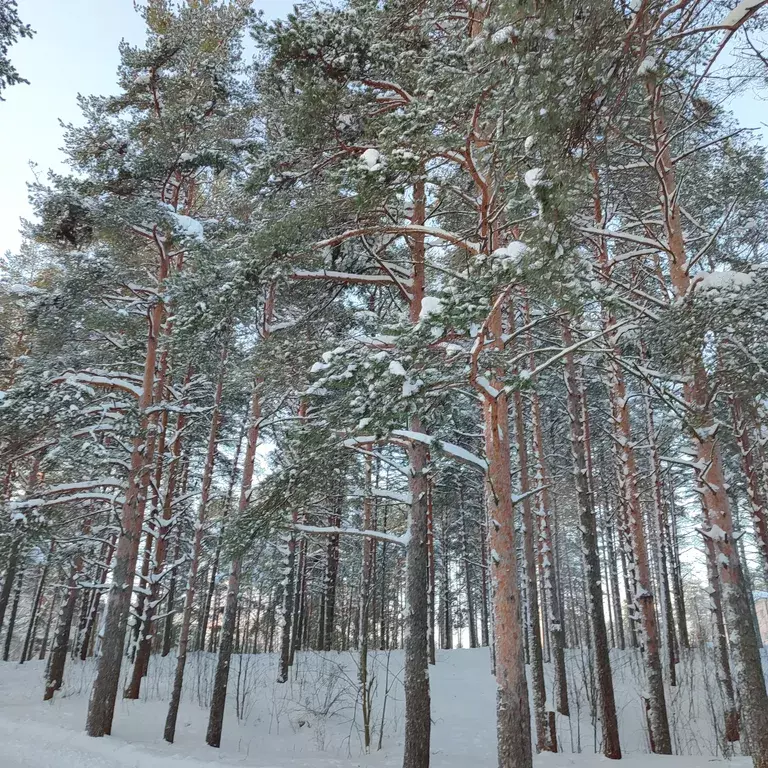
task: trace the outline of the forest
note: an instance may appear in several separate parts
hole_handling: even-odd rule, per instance
[[[592,766],[605,757],[639,766],[689,768],[731,758],[740,768],[768,768],[768,160],[766,134],[744,127],[727,106],[733,93],[768,94],[768,0],[305,0],[274,21],[249,0],[144,0],[135,5],[147,30],[143,45],[121,44],[114,94],[79,96],[80,122],[63,126],[67,172],[42,173],[28,189],[35,216],[22,222],[22,246],[0,258],[0,733],[28,743],[9,766],[401,766],[405,768]],[[13,43],[32,34],[14,0],[0,0],[0,90],[29,87],[12,65]]]

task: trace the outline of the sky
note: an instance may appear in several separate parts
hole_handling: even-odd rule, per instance
[[[20,40],[11,50],[12,61],[22,76],[30,81],[30,85],[18,85],[5,90],[5,102],[0,102],[0,253],[17,250],[20,243],[19,219],[30,215],[26,184],[35,178],[29,162],[35,162],[38,176],[44,180],[48,169],[62,172],[62,129],[59,121],[78,123],[79,113],[76,98],[78,93],[103,95],[115,92],[119,42],[123,39],[135,44],[141,43],[144,36],[143,21],[133,8],[133,0],[19,0],[19,10],[23,21],[30,24],[37,33],[33,38]],[[747,92],[737,97],[731,105],[743,125],[760,128],[764,142],[768,145],[768,103]],[[294,0],[263,0],[256,4],[269,17],[283,16],[291,7]]]
[[[78,93],[103,95],[116,92],[116,73],[119,60],[118,46],[122,38],[133,44],[140,44],[144,38],[143,20],[135,10],[133,0],[19,0],[19,16],[37,32],[32,39],[22,39],[9,50],[11,59],[18,72],[31,83],[9,87],[3,94],[5,101],[0,103],[0,253],[17,250],[20,243],[19,219],[30,216],[26,183],[35,180],[29,162],[37,164],[36,172],[44,181],[47,170],[64,171],[60,149],[63,142],[60,121],[78,123],[80,115],[76,100]],[[292,0],[264,0],[256,4],[269,18],[282,15],[292,8]]]

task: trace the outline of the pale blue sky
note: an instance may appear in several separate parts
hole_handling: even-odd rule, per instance
[[[62,133],[59,121],[79,122],[76,94],[106,94],[115,92],[119,42],[124,38],[131,43],[140,43],[144,37],[143,21],[134,9],[133,0],[19,0],[19,15],[38,33],[30,40],[24,39],[13,46],[10,52],[13,63],[30,84],[11,87],[4,92],[5,102],[0,102],[0,255],[8,249],[16,250],[20,242],[19,219],[30,215],[26,184],[34,178],[29,166],[30,160],[36,163],[43,178],[48,169],[63,170],[61,153]],[[264,0],[255,4],[269,17],[285,14],[292,6],[292,0]]]
[[[43,178],[49,168],[62,170],[60,147],[63,135],[58,121],[78,122],[77,94],[104,94],[114,92],[119,42],[123,38],[133,43],[141,43],[144,33],[142,19],[134,10],[133,0],[19,0],[20,15],[37,31],[35,38],[22,40],[11,49],[12,60],[20,73],[30,81],[30,85],[19,85],[5,90],[6,102],[0,102],[0,255],[7,249],[16,250],[19,244],[19,219],[30,215],[26,184],[34,178],[28,164],[31,160],[36,163]],[[768,133],[768,103],[757,100],[751,93],[738,96],[732,105],[744,126],[762,127],[764,140]],[[263,0],[257,4],[269,18],[284,14],[291,8],[293,0]]]

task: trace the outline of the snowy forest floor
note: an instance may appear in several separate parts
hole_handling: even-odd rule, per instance
[[[175,745],[167,745],[162,738],[174,657],[153,658],[140,701],[118,700],[112,736],[94,740],[83,733],[88,696],[96,662],[68,661],[65,686],[52,703],[42,702],[44,663],[0,664],[0,767],[5,768],[173,768],[184,766],[238,765],[259,768],[395,768],[402,761],[402,652],[372,654],[373,698],[373,749],[370,755],[363,754],[361,713],[358,705],[356,656],[350,653],[300,653],[289,684],[276,684],[276,658],[269,654],[233,657],[222,749],[216,751],[204,745],[208,702],[216,658],[211,654],[191,654]],[[678,667],[681,685],[668,691],[675,750],[683,754],[667,758],[648,755],[641,710],[638,660],[634,652],[613,653],[625,768],[701,768],[718,764],[746,768],[752,761],[738,757],[725,764],[718,737],[720,711],[717,683],[705,652],[692,652]],[[443,651],[431,671],[433,716],[432,765],[436,768],[493,768],[495,764],[495,684],[490,674],[487,649]],[[588,673],[578,652],[572,652],[568,660],[572,718],[557,717],[562,753],[536,757],[537,768],[604,766],[606,761],[594,752],[593,728],[588,706]],[[376,750],[383,721],[382,750]]]

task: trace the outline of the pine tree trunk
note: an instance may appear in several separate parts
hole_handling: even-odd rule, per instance
[[[656,438],[651,390],[647,385],[644,389],[645,399],[646,435],[650,451],[650,481],[652,486],[654,517],[656,524],[659,578],[661,589],[662,604],[660,609],[665,630],[665,635],[670,684],[677,686],[676,667],[676,651],[677,643],[671,593],[670,589],[669,568],[667,553],[668,525],[661,478],[661,464]]]
[[[672,582],[677,620],[678,636],[680,640],[681,648],[690,649],[690,643],[687,624],[687,619],[682,578],[681,565],[679,555],[677,533],[677,520],[674,496],[674,489],[669,495],[669,504],[671,525],[669,540],[670,562],[672,570]]]
[[[520,489],[523,496],[523,540],[526,590],[529,619],[529,640],[534,719],[536,734],[536,751],[557,751],[556,745],[551,742],[548,735],[548,720],[546,714],[546,694],[540,626],[540,612],[536,566],[535,525],[531,499],[528,495],[531,491],[529,479],[528,454],[525,432],[522,393],[516,389],[513,396],[517,453],[520,472]]]
[[[489,517],[491,521],[490,543],[494,585],[493,602],[494,612],[495,672],[497,687],[498,768],[530,768],[532,761],[528,691],[525,673],[522,610],[518,588],[517,558],[510,476],[508,406],[504,391],[494,400],[486,399],[484,404],[486,452],[488,463],[487,500]]]
[[[405,690],[405,743],[403,768],[429,768],[430,758],[431,707],[430,698],[428,628],[428,515],[427,505],[428,483],[428,452],[425,444],[411,440],[407,449],[410,471],[410,491],[412,495],[410,533],[406,554],[406,591],[407,595],[404,686]],[[409,430],[418,433],[423,432],[419,417],[412,416]]]
[[[208,727],[206,735],[206,743],[212,747],[220,747],[231,657],[233,650],[234,633],[237,613],[238,597],[242,567],[242,560],[239,556],[233,559],[228,580],[226,600],[219,642],[219,652],[211,702]]]
[[[27,630],[20,660],[21,664],[30,659],[34,652],[35,637],[37,622],[37,618],[50,565],[50,561],[55,549],[55,541],[51,540],[48,556],[41,572],[40,576],[33,600]]]
[[[571,444],[585,572],[588,624],[593,644],[594,663],[597,676],[603,743],[603,754],[610,759],[621,759],[621,752],[615,703],[615,698],[604,617],[603,596],[600,578],[600,565],[597,547],[596,523],[588,480],[585,426],[583,422],[584,407],[572,351],[566,355],[565,371],[568,411],[571,429]],[[570,328],[566,322],[563,335],[566,349],[573,344]]]
[[[163,303],[158,300],[149,313],[149,326],[142,389],[139,401],[140,424],[138,432],[133,441],[127,488],[121,514],[121,528],[117,543],[112,587],[110,591],[98,670],[90,698],[86,726],[87,733],[94,738],[110,734],[119,684],[124,645],[143,522],[143,515],[150,472],[153,464],[154,441],[151,427],[157,418],[157,412],[147,415],[153,399],[159,333],[163,316]],[[163,285],[168,269],[167,257],[162,246],[159,286]]]
[[[616,647],[622,651],[626,648],[619,579],[619,559],[616,554],[616,550],[614,538],[614,527],[608,519],[609,508],[606,500],[604,517],[603,536],[607,554],[610,585],[609,593],[612,604],[614,619],[614,626],[616,637]],[[619,512],[614,509],[612,517],[614,522],[618,518]]]
[[[485,387],[479,387],[483,406],[485,450],[488,467],[486,475],[486,502],[490,524],[490,542],[493,591],[494,669],[497,686],[497,748],[499,768],[531,768],[532,754],[529,700],[524,661],[525,638],[523,612],[518,586],[518,564],[511,482],[509,408],[506,391],[496,377],[497,372],[490,384],[499,394],[490,394]],[[488,319],[486,332],[496,348],[500,348],[503,329],[500,300],[497,299]],[[476,367],[471,375],[476,376]]]
[[[164,729],[164,739],[172,744],[175,738],[175,732],[182,692],[185,668],[187,657],[198,572],[211,485],[215,463],[216,450],[221,419],[221,405],[228,350],[228,340],[225,340],[221,353],[211,422],[201,485],[201,494],[194,534],[192,553],[185,594],[173,687]]]
[[[285,582],[283,610],[283,621],[281,629],[281,637],[280,656],[277,679],[277,683],[286,683],[288,679],[291,660],[291,647],[292,625],[294,614],[294,608],[296,573],[295,561],[296,557],[296,537],[295,526],[298,521],[298,510],[294,508],[291,518],[291,530],[289,537],[283,571]]]
[[[388,549],[386,541],[381,543],[381,550],[380,599],[379,650],[386,650],[388,647],[388,607],[389,603],[387,585],[388,587]],[[386,530],[387,526],[387,505],[384,506],[382,530]]]
[[[715,549],[713,543],[707,539],[705,543],[707,551],[707,568],[709,583],[709,605],[716,648],[716,654],[719,673],[718,677],[722,690],[726,741],[731,742],[738,741],[740,737],[739,716],[736,704],[734,687],[722,599],[722,588],[717,567]]]
[[[58,624],[50,657],[48,663],[44,696],[44,700],[49,700],[53,698],[55,691],[60,690],[62,685],[72,622],[73,620],[78,592],[78,580],[82,565],[82,559],[77,555],[71,572],[67,588],[67,595],[61,607]]]
[[[631,591],[629,598],[640,624],[640,649],[645,658],[647,695],[646,701],[652,751],[659,754],[672,754],[672,746],[666,705],[655,603],[651,579],[643,516],[637,486],[637,471],[628,410],[626,385],[616,357],[620,353],[614,343],[613,350],[614,356],[610,363],[610,397],[613,427],[621,477],[621,490],[624,495],[624,508],[627,519],[628,537],[632,552],[630,576]],[[614,322],[609,318],[609,325]]]
[[[157,587],[152,578],[154,567],[161,538],[167,536],[167,531],[162,528],[159,519],[161,504],[160,495],[165,459],[168,412],[165,408],[159,418],[158,433],[155,439],[157,443],[154,477],[154,481],[151,485],[152,495],[151,510],[145,523],[147,530],[140,582],[141,588],[137,597],[137,606],[134,621],[130,656],[133,660],[134,666],[131,678],[124,692],[124,698],[138,699],[141,679],[146,674],[149,658],[149,650],[141,651],[152,624],[153,594],[157,597]],[[161,355],[155,400],[162,403],[165,393],[165,385],[168,369],[168,346],[166,345]],[[172,323],[166,325],[165,335],[170,335]]]
[[[717,430],[711,411],[711,396],[708,375],[702,360],[698,358],[687,373],[692,377],[684,387],[684,397],[693,415],[691,431],[696,454],[696,477],[706,516],[706,537],[712,541],[716,566],[721,583],[724,613],[728,628],[736,684],[739,691],[743,724],[755,768],[768,768],[768,698],[757,639],[753,630],[749,607],[742,583],[742,569],[734,539],[734,526],[727,495],[720,446],[717,441]],[[675,164],[671,153],[660,90],[656,86],[654,73],[648,73],[646,82],[651,110],[652,135],[659,160],[661,195],[667,203],[661,208],[666,234],[669,272],[675,295],[679,300],[687,295],[691,279],[682,225]]]
[[[467,605],[469,636],[470,649],[478,647],[478,643],[475,610],[473,596],[473,589],[471,567],[469,557],[467,534],[466,517],[463,501],[463,489],[461,489],[459,510],[461,530],[461,539],[463,567],[465,580],[465,585],[467,596]]]
[[[303,536],[299,542],[299,552],[296,585],[296,593],[294,600],[293,628],[289,662],[290,667],[294,664],[296,651],[301,650],[303,646],[303,635],[306,618],[305,614],[307,583],[307,539]],[[257,610],[257,621],[258,619],[258,608]]]
[[[487,521],[484,520],[480,527],[481,578],[481,643],[483,647],[488,647],[491,645],[490,638],[490,622],[489,607],[490,605],[488,583],[489,576],[488,559],[488,528]]]
[[[403,768],[429,768],[430,758],[431,715],[428,630],[429,616],[428,493],[428,447],[418,440],[410,440],[406,449],[409,465],[409,488],[411,495],[409,538],[406,549],[405,568],[405,590],[407,606],[403,631],[407,627],[403,641],[405,652],[404,687],[405,693],[405,736]],[[412,282],[410,291],[409,320],[414,325],[419,322],[425,290],[426,251],[424,234],[411,237],[410,248],[412,271]],[[426,193],[423,178],[414,183],[411,224],[423,226],[426,222]],[[416,433],[424,433],[420,417],[414,414],[410,417],[409,430]]]
[[[45,660],[53,618],[58,591],[55,587],[51,596],[44,631],[40,649],[38,656],[38,660],[41,661]]]
[[[2,590],[0,590],[0,632],[2,632],[5,616],[16,579],[22,536],[16,535],[12,541],[6,566]]]
[[[231,506],[231,502],[237,474],[237,469],[249,414],[246,413],[237,446],[230,475],[226,500],[222,514],[221,527],[218,532],[216,546],[213,561],[205,570],[208,577],[208,586],[202,601],[196,646],[197,650],[204,650],[206,637],[208,630],[208,622],[211,616],[211,609],[214,608],[213,617],[213,624],[208,642],[208,652],[216,652],[216,632],[214,631],[217,615],[215,604],[217,599],[216,590],[219,571],[222,538],[224,534],[224,526]]]
[[[141,682],[147,673],[152,647],[156,608],[161,598],[161,581],[165,567],[170,532],[168,527],[172,516],[173,506],[180,463],[181,439],[187,420],[185,413],[179,413],[176,425],[175,438],[171,448],[172,461],[166,486],[164,499],[160,500],[160,492],[164,462],[165,432],[167,425],[167,410],[164,414],[165,422],[161,435],[155,479],[157,497],[154,507],[158,510],[162,505],[162,523],[158,522],[155,547],[152,559],[151,579],[149,585],[149,594],[145,600],[141,630],[141,634],[130,681],[124,695],[126,699],[139,699]],[[191,367],[184,382],[184,386],[188,385],[191,375]]]
[[[432,479],[428,476],[427,489],[427,545],[428,567],[428,647],[429,663],[433,666],[436,662],[435,627],[435,563],[434,540],[434,521],[432,497]],[[469,632],[476,632],[476,628],[472,627]],[[468,601],[471,599],[468,591]],[[473,619],[473,612],[469,614]]]
[[[359,651],[359,680],[363,721],[363,743],[365,754],[370,753],[371,741],[371,702],[369,694],[368,661],[369,635],[369,611],[373,573],[373,556],[375,549],[375,541],[364,537],[362,544],[362,551],[360,581],[360,597],[359,634],[360,638]],[[372,497],[372,482],[371,459],[369,455],[365,457],[365,477],[362,526],[364,530],[373,530]]]
[[[242,567],[242,556],[238,553],[233,559],[228,584],[223,621],[220,634],[219,651],[211,701],[206,739],[208,746],[220,747],[227,688],[237,609],[240,578]],[[243,472],[238,511],[238,515],[243,515],[249,502],[253,478],[255,455],[259,432],[259,424],[261,412],[260,405],[259,382],[252,392],[250,421],[248,429],[246,450],[243,465]],[[267,318],[271,316],[271,312],[266,314]]]
[[[441,621],[442,625],[441,634],[441,648],[446,649],[452,649],[453,645],[452,601],[451,597],[450,564],[448,553],[448,539],[447,522],[445,510],[443,510],[441,527],[442,533],[441,558],[442,570],[441,589]]]
[[[169,581],[169,587],[166,599],[166,615],[164,623],[162,647],[162,656],[165,657],[169,655],[173,645],[174,631],[174,621],[176,599],[177,579],[177,569],[175,566]],[[178,563],[181,552],[181,542],[178,527],[174,531],[175,541],[173,559],[173,563]]]
[[[532,402],[533,442],[536,465],[536,485],[542,489],[538,495],[539,549],[543,573],[543,580],[549,613],[550,640],[554,670],[554,682],[557,711],[564,716],[570,716],[564,647],[564,637],[560,593],[555,574],[557,563],[552,533],[549,479],[545,459],[540,402],[537,394],[533,393]]]
[[[335,627],[335,622],[337,586],[340,557],[340,542],[338,533],[328,537],[327,548],[327,565],[324,589],[324,610],[322,614],[322,641],[319,645],[321,650],[330,651],[332,647]],[[337,528],[340,524],[341,518],[338,506],[342,501],[337,497],[336,502],[337,508],[329,519],[329,526]]]
[[[18,572],[15,591],[5,639],[3,654],[3,661],[9,661],[10,652],[21,595],[23,583],[24,571],[22,567]]]
[[[80,649],[80,660],[86,661],[95,631],[102,592],[102,588],[106,581],[110,569],[110,565],[115,551],[116,543],[116,534],[113,534],[106,548],[106,553],[103,559],[103,564],[99,581],[99,588],[95,588]]]
[[[755,535],[756,544],[761,557],[761,568],[763,577],[768,585],[768,518],[765,501],[760,485],[754,452],[742,406],[737,397],[731,396],[730,400],[734,431],[741,459],[742,468],[746,481],[746,488]]]

